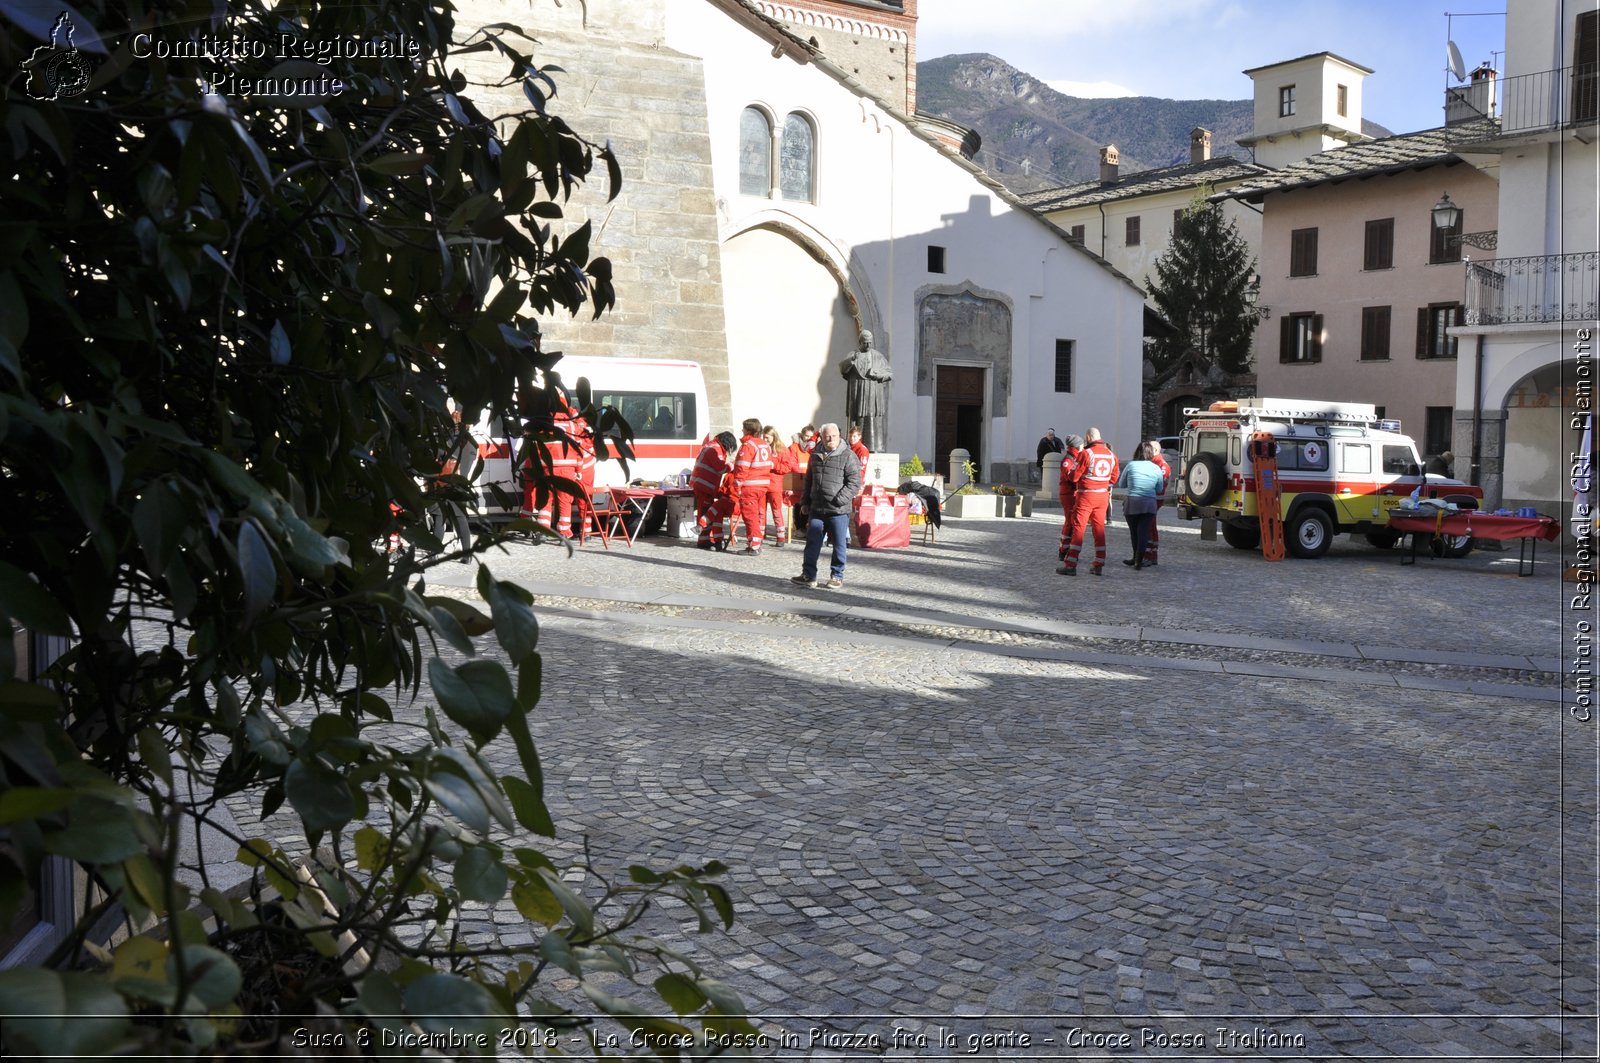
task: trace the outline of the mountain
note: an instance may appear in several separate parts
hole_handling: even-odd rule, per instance
[[[1111,142],[1118,146],[1123,174],[1188,162],[1190,131],[1198,126],[1212,130],[1214,155],[1250,159],[1249,151],[1233,142],[1252,131],[1252,100],[1175,100],[1147,97],[1088,99],[1068,96],[988,53],[942,56],[917,63],[917,109],[976,130],[983,144],[974,161],[1012,190],[1023,192],[1098,179],[1100,147]],[[1366,121],[1363,128],[1372,136],[1390,135],[1384,128]]]

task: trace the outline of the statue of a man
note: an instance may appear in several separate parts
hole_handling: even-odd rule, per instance
[[[889,388],[892,373],[888,359],[872,346],[873,334],[864,329],[860,334],[858,348],[840,364],[840,370],[847,383],[846,411],[850,419],[861,426],[863,441],[870,451],[879,452],[886,448],[886,422]]]

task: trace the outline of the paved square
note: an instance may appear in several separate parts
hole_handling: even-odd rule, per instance
[[[1200,537],[1163,511],[1162,565],[1138,574],[1119,566],[1127,530],[1114,527],[1106,577],[1055,577],[1052,519],[951,523],[937,546],[852,554],[843,589],[797,588],[798,549],[741,558],[644,538],[631,550],[518,545],[487,564],[536,591],[547,677],[536,721],[552,811],[570,854],[585,833],[599,866],[725,860],[740,919],[729,936],[692,939],[774,1033],[779,1056],[1179,1056],[1544,1058],[1595,1053],[1595,723],[1574,720],[1560,694],[1563,628],[1570,625],[1554,547],[1533,579],[1516,578],[1514,552],[1400,567],[1397,554],[1341,539],[1326,559],[1273,564]],[[469,566],[433,578],[470,587]]]

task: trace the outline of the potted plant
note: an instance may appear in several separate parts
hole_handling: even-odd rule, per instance
[[[913,458],[906,462],[902,462],[899,467],[901,482],[912,482],[929,486],[943,495],[943,477],[927,469],[919,455],[913,454]]]
[[[992,517],[1000,515],[1000,496],[980,490],[977,481],[978,471],[974,462],[963,462],[963,469],[967,479],[960,488],[944,501],[942,513],[954,517]]]

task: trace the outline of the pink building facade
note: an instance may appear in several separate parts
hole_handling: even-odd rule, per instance
[[[1254,350],[1259,394],[1281,397],[1372,403],[1388,417],[1400,419],[1425,456],[1439,455],[1452,447],[1459,343],[1446,331],[1462,322],[1463,287],[1462,246],[1452,233],[1436,234],[1430,211],[1445,191],[1464,212],[1461,228],[1479,231],[1496,229],[1497,182],[1443,149],[1442,129],[1332,150],[1279,172],[1249,199],[1263,208],[1260,304],[1271,312],[1257,332]]]

